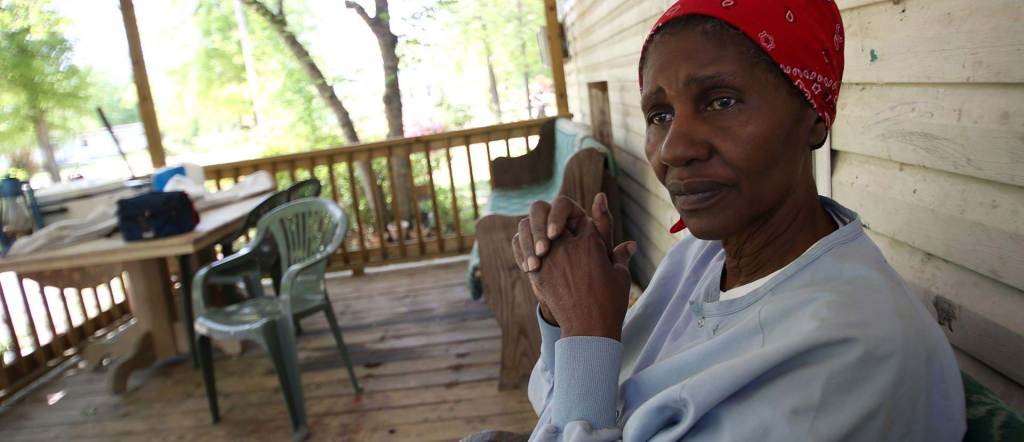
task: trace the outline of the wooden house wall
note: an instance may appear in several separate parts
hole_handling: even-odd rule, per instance
[[[962,369],[982,381],[1018,409],[1024,409],[1024,296],[1024,9],[1019,0],[838,0],[846,28],[846,69],[832,141],[832,196],[860,214],[873,240],[939,321],[956,349]],[[615,154],[620,170],[624,231],[641,246],[634,266],[638,281],[646,284],[657,265],[677,239],[667,232],[677,216],[666,194],[653,175],[643,155],[644,123],[639,104],[637,69],[640,48],[646,33],[671,0],[578,0],[567,7],[563,16],[569,56],[565,66],[570,109],[578,121],[590,123],[587,83],[607,81]]]

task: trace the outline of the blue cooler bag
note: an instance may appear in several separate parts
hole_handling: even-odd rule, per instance
[[[152,192],[118,201],[118,224],[124,240],[131,241],[160,238],[189,232],[193,230],[199,221],[199,216],[187,194],[179,191],[173,192]]]

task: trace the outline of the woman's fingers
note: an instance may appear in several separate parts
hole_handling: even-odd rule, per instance
[[[523,252],[520,246],[520,242],[518,232],[512,239],[512,247],[514,259],[521,271],[527,272]]]
[[[595,195],[591,209],[591,215],[594,223],[600,235],[606,246],[606,249],[611,250],[613,245],[612,231],[613,227],[613,221],[608,204],[607,196],[602,192]]]
[[[586,214],[578,204],[570,198],[565,196],[558,196],[552,204],[548,216],[548,222],[546,234],[549,240],[553,240],[559,237],[568,228],[574,228],[580,218],[585,218]]]
[[[526,271],[531,272],[537,271],[540,267],[540,260],[534,253],[535,243],[530,225],[529,217],[525,217],[519,221],[518,230],[519,244],[523,258],[523,262],[525,265]]]
[[[532,247],[535,255],[538,257],[543,257],[549,249],[549,240],[546,233],[546,227],[548,222],[549,214],[551,208],[550,204],[545,201],[538,200],[531,204],[529,211],[529,220],[532,236],[535,241]]]

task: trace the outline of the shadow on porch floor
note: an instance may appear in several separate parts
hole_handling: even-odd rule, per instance
[[[536,419],[523,391],[498,392],[496,387],[500,354],[500,332],[485,303],[471,301],[465,283],[465,260],[370,273],[361,277],[339,277],[329,279],[331,297],[365,392],[361,397],[355,396],[323,316],[314,316],[303,321],[304,334],[298,338],[301,370],[313,440],[453,440],[485,428],[528,433]],[[200,373],[185,362],[151,369],[135,374],[125,395],[116,397],[106,392],[103,373],[72,369],[41,388],[0,416],[0,440],[290,440],[290,424],[271,363],[257,346],[248,346],[244,355],[234,358],[217,354],[215,363],[222,422],[211,425]]]

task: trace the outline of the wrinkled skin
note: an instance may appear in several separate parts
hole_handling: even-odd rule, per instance
[[[752,57],[752,43],[741,34],[714,32],[695,26],[667,31],[650,44],[643,73],[642,109],[647,125],[645,153],[656,177],[667,189],[673,203],[694,237],[722,241],[727,257],[720,287],[724,290],[765,276],[789,263],[836,227],[818,200],[812,173],[811,150],[821,146],[828,132],[825,123],[775,67]],[[545,320],[562,325],[564,337],[583,331],[584,335],[618,338],[624,316],[628,284],[619,281],[629,270],[622,270],[637,245],[630,243],[610,248],[611,219],[598,209],[607,203],[595,200],[590,216],[571,202],[535,203],[513,242],[517,262],[529,274]]]

